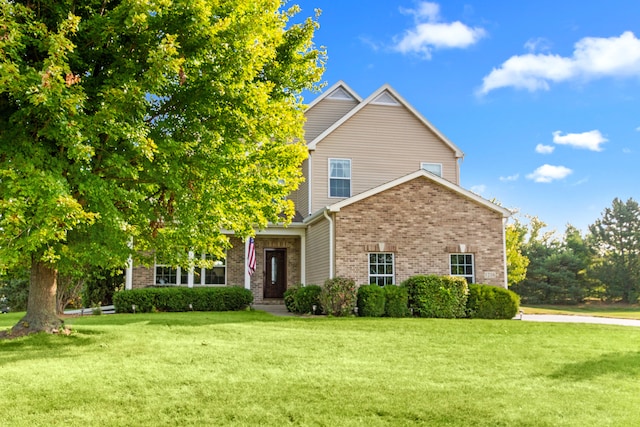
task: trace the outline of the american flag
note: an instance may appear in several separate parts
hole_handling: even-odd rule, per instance
[[[248,271],[249,275],[251,275],[255,272],[256,268],[256,259],[255,246],[255,242],[253,237],[250,237],[249,240],[248,252],[247,256],[248,264],[247,262]]]

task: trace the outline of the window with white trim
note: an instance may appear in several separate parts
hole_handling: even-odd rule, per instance
[[[155,279],[154,283],[157,285],[186,285],[188,282],[188,271],[185,269],[164,264],[155,264]]]
[[[394,267],[394,253],[369,253],[369,284],[376,284],[380,286],[391,285],[395,284]]]
[[[213,262],[213,266],[210,268],[194,268],[194,285],[207,286],[226,285],[226,275],[227,271],[225,258],[218,258],[208,254],[203,254],[201,258]]]
[[[329,159],[329,197],[335,197],[346,198],[351,196],[351,159]]]
[[[475,283],[474,272],[474,258],[473,254],[463,253],[458,253],[456,254],[450,254],[450,272],[451,276],[464,277],[468,283]]]
[[[442,177],[442,164],[436,163],[421,162],[421,169],[425,170],[434,174],[438,176]]]

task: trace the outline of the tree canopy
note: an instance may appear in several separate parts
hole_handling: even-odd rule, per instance
[[[25,261],[31,262],[31,288],[27,317],[31,322],[30,329],[54,329],[59,323],[52,317],[49,298],[36,295],[55,293],[56,271],[90,265],[106,268],[123,265],[129,256],[141,256],[152,248],[173,263],[186,263],[188,249],[221,255],[229,242],[222,229],[246,237],[269,222],[289,222],[294,206],[285,198],[302,180],[299,166],[304,158],[302,91],[318,89],[324,65],[324,53],[313,45],[313,34],[318,25],[314,17],[292,23],[300,8],[283,9],[285,0],[212,0],[18,1],[0,0],[0,266],[1,270]]]

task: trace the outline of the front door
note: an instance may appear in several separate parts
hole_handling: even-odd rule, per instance
[[[264,289],[264,298],[283,298],[287,286],[286,279],[286,249],[265,249],[265,266]]]

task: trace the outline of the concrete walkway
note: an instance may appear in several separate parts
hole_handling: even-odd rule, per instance
[[[288,311],[284,304],[253,304],[252,307],[253,309],[267,312],[276,316],[295,316],[295,314]]]

